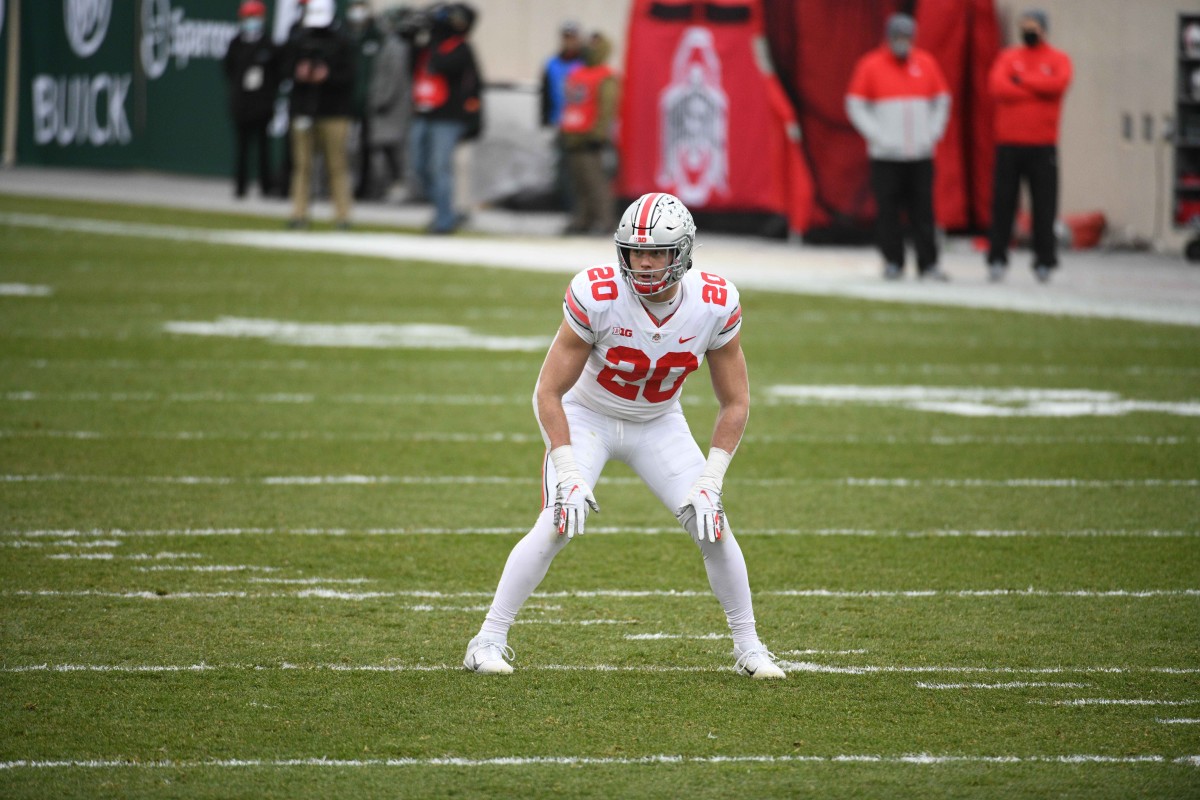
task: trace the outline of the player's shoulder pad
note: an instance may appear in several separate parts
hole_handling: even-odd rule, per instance
[[[690,282],[689,291],[694,292],[701,300],[703,306],[714,317],[727,318],[740,308],[740,293],[732,281],[718,274],[693,267],[685,276],[685,280]]]
[[[614,263],[605,263],[582,270],[572,278],[569,289],[579,303],[586,307],[594,307],[615,300],[626,287],[618,265]]]

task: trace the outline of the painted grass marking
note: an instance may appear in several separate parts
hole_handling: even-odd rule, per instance
[[[216,337],[259,339],[275,344],[309,347],[390,349],[464,349],[492,351],[545,351],[552,339],[542,336],[525,337],[484,335],[463,326],[442,324],[336,323],[305,323],[265,319],[254,319],[223,316],[212,322],[171,321],[164,324],[164,331],[171,334]]]
[[[1158,718],[1154,721],[1161,724],[1200,724],[1200,719],[1194,718],[1182,718],[1168,719]]]
[[[416,405],[452,405],[459,406],[482,405],[515,405],[528,406],[530,395],[475,395],[455,394],[373,395],[359,394],[337,395],[318,395],[307,393],[282,393],[244,394],[220,392],[166,393],[152,392],[78,392],[50,393],[27,390],[16,390],[5,393],[2,398],[10,402],[55,402],[146,403],[196,403],[302,404],[325,403],[401,406]]]
[[[56,554],[48,555],[47,559],[64,560],[131,560],[136,561],[165,560],[200,559],[207,557],[202,553],[183,553],[161,552],[153,554],[141,554],[119,555],[109,553],[69,554]],[[112,546],[118,546],[120,542],[113,542]]]
[[[90,475],[54,473],[50,474],[16,474],[0,475],[0,483],[66,483],[70,482],[131,484],[136,483],[179,485],[231,485],[242,484],[274,486],[386,485],[531,484],[539,479],[528,477],[462,475],[344,475],[243,477],[221,476],[148,476]],[[734,484],[755,486],[830,485],[864,488],[1094,488],[1200,488],[1200,479],[1178,479],[1158,478],[1136,479],[1024,478],[1004,479],[945,479],[865,478],[848,477],[829,479],[780,478],[762,479],[732,478]],[[609,478],[601,477],[599,485],[641,485],[641,479],[634,477]]]
[[[19,283],[0,283],[0,296],[15,297],[48,297],[53,295],[54,291],[51,286]]]
[[[846,754],[828,756],[806,755],[757,755],[713,756],[657,755],[626,757],[544,756],[509,756],[477,759],[460,757],[368,759],[332,759],[325,757],[282,759],[157,760],[147,761],[122,758],[79,760],[48,760],[26,759],[0,762],[0,770],[26,769],[173,769],[322,768],[345,769],[376,768],[485,768],[541,766],[570,766],[738,765],[751,764],[891,764],[920,766],[965,764],[1014,765],[1042,764],[1059,765],[1164,765],[1200,767],[1200,756],[1169,757],[1161,755],[1119,756],[1084,754],[1005,756],[973,755],[939,755],[921,753],[896,755]]]
[[[106,536],[125,538],[136,537],[185,537],[278,535],[297,536],[390,536],[525,535],[529,527],[471,527],[455,528],[433,527],[348,529],[342,528],[217,528],[138,530],[129,531],[117,529],[0,531],[0,536],[35,538],[59,537]],[[943,529],[906,531],[869,529],[738,528],[737,535],[891,538],[1200,538],[1200,531],[1190,530],[957,530]],[[587,533],[594,535],[678,535],[682,529],[678,526],[637,528],[605,526],[588,526]],[[71,546],[88,547],[101,545],[79,543]],[[9,544],[5,546],[34,546]]]
[[[870,651],[863,649],[831,650],[807,649],[801,650],[791,650],[781,651],[781,655],[855,655],[866,654]]]
[[[1030,701],[1045,704],[1060,706],[1081,706],[1104,705],[1129,706],[1168,706],[1173,707],[1195,705],[1200,704],[1200,700],[1191,699],[1183,700],[1137,699],[1105,698],[1080,698],[1069,700],[1047,701]]]
[[[60,547],[90,549],[94,548],[117,547],[121,546],[123,542],[112,540],[97,540],[81,542],[68,540],[54,541],[20,540],[5,542],[0,542],[0,546],[16,548],[49,548]]]
[[[462,671],[462,664],[299,664],[285,661],[277,664],[210,664],[206,662],[190,665],[54,664],[48,663],[0,667],[0,673],[53,672],[188,672],[257,670],[364,672],[429,672]],[[813,671],[847,675],[931,673],[1020,674],[1196,674],[1200,669],[1160,667],[1062,667],[1032,668],[1014,667],[884,666],[811,670],[801,669],[807,665],[781,660],[781,666],[796,672]],[[729,666],[696,666],[641,664],[632,665],[582,664],[521,664],[521,669],[550,671],[611,672],[686,672],[693,673],[730,671]],[[1105,700],[1091,699],[1080,701],[1030,701],[1041,704],[1068,705],[1116,704],[1125,705],[1192,705],[1200,701]],[[613,625],[638,624],[630,620],[517,620],[517,624],[585,625]],[[926,689],[944,686],[971,687],[975,684],[930,684]],[[1073,684],[1050,684],[1045,686],[1060,685],[1074,688]]]
[[[299,441],[418,442],[487,444],[533,443],[542,441],[540,435],[505,432],[373,432],[289,431],[257,431],[252,433],[205,431],[113,432],[36,429],[32,430],[0,430],[0,438],[48,438],[92,440],[243,441]],[[1192,445],[1200,443],[1200,437],[1170,436],[992,436],[948,436],[912,437],[890,436],[864,437],[859,436],[765,435],[747,434],[741,441],[749,443],[780,443],[889,445],[910,446],[916,444],[943,446],[981,445],[1010,446],[1081,444],[1085,445],[1114,444],[1156,446]]]
[[[975,674],[986,675],[1105,674],[1129,674],[1136,673],[1182,675],[1200,674],[1200,668],[1186,668],[1151,666],[1123,666],[994,667],[939,665],[920,666],[900,665],[873,665],[845,666],[780,660],[779,664],[789,671],[847,675],[894,674]]]
[[[216,573],[249,572],[276,572],[279,568],[267,566],[239,565],[191,565],[181,566],[171,565],[165,566],[135,567],[135,571],[146,572],[185,572]]]
[[[968,387],[824,385],[775,385],[767,388],[766,393],[772,403],[835,405],[859,403],[870,405],[896,406],[910,410],[941,413],[967,417],[1039,417],[1122,416],[1136,411],[1187,416],[1200,416],[1200,402],[1170,402],[1129,400],[1114,392],[1077,389],[1002,388]]]
[[[1200,589],[1102,590],[1039,590],[1031,588],[1026,589],[950,590],[870,590],[860,591],[819,589],[805,590],[762,590],[755,593],[759,596],[843,599],[885,599],[1038,597],[1098,599],[1119,598],[1200,597]],[[474,591],[448,593],[428,590],[399,590],[353,593],[317,589],[286,593],[253,594],[246,592],[185,592],[161,595],[155,592],[140,591],[60,590],[2,590],[0,596],[143,598],[148,599],[209,599],[235,596],[244,599],[316,598],[353,601],[410,597],[439,598],[492,597],[494,593]],[[647,598],[712,599],[708,590],[636,590],[602,589],[547,592],[535,592],[531,596],[539,599],[580,598],[602,598],[635,599]]]
[[[348,584],[359,585],[374,582],[373,579],[363,578],[322,578],[318,577],[297,579],[252,577],[247,580],[252,583],[291,585]]]
[[[996,690],[1036,688],[1089,688],[1091,684],[1072,682],[1018,682],[992,683],[934,683],[918,682],[914,685],[919,688],[933,690],[950,690],[973,689]]]
[[[696,635],[661,633],[645,633],[641,634],[625,634],[624,639],[634,641],[682,640],[725,640],[730,638],[730,634],[718,633],[712,633]]]

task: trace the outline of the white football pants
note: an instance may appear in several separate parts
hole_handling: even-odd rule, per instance
[[[705,465],[705,458],[692,436],[680,408],[647,422],[633,422],[602,415],[566,399],[564,405],[571,432],[572,450],[582,477],[594,488],[606,463],[613,458],[629,465],[673,515],[684,502]],[[504,641],[520,609],[544,578],[554,557],[572,540],[558,534],[552,517],[557,478],[548,454],[543,461],[543,508],[531,530],[513,548],[506,563],[492,604],[479,633],[490,639]],[[727,524],[720,540],[699,542],[709,583],[725,613],[735,644],[744,649],[758,644],[745,558]],[[678,519],[696,542],[695,513],[691,508]]]

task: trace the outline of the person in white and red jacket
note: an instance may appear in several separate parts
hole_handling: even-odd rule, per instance
[[[893,14],[886,23],[886,43],[862,56],[856,65],[846,95],[846,111],[851,122],[866,141],[870,163],[872,188],[876,199],[878,244],[885,262],[884,277],[893,280],[903,276],[904,246],[901,212],[906,214],[917,259],[918,277],[936,280],[948,280],[939,266],[933,209],[933,156],[937,144],[943,136],[949,116],[950,92],[942,72],[931,54],[913,46],[916,27],[913,18],[904,14]]]

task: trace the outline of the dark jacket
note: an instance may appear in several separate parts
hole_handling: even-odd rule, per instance
[[[286,74],[293,79],[289,110],[292,116],[308,116],[321,118],[353,116],[354,89],[356,65],[354,47],[350,39],[338,30],[331,28],[302,28],[288,41],[285,60]],[[302,82],[298,74],[306,65],[310,68],[323,64],[328,70],[328,77],[322,83]]]
[[[433,40],[429,46],[417,54],[414,99],[416,114],[432,119],[447,119],[470,123],[473,109],[478,112],[481,80],[473,49],[462,35]],[[422,94],[420,90],[423,78],[443,83],[446,91],[441,93]]]
[[[239,36],[232,39],[223,61],[223,69],[229,92],[230,113],[235,122],[243,124],[265,123],[273,116],[275,100],[278,93],[280,81],[280,65],[279,52],[267,34],[254,41],[248,41]]]

